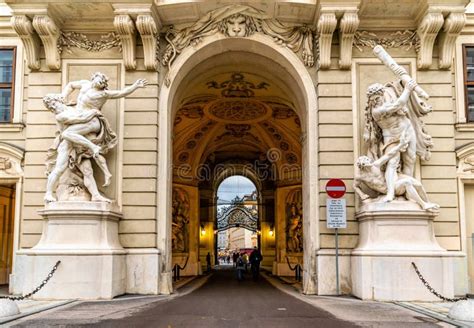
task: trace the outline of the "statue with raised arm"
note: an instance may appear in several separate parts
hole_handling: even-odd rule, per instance
[[[369,86],[367,92],[368,101],[365,111],[365,117],[364,140],[368,146],[367,157],[375,161],[389,153],[391,154],[387,161],[384,173],[386,188],[385,195],[380,201],[387,202],[394,200],[396,193],[397,172],[401,172],[404,176],[413,177],[417,155],[427,161],[430,156],[430,151],[433,146],[431,137],[425,132],[423,122],[419,119],[431,111],[431,107],[420,98],[428,99],[428,96],[408,74],[405,69],[397,64],[385,51],[381,46],[374,47],[374,52],[401,80],[383,85],[379,83],[375,83]],[[406,137],[407,143],[404,151],[398,151],[392,154],[392,150],[400,144],[400,138],[402,134]]]
[[[52,146],[48,151],[48,155],[46,163],[48,178],[45,198],[45,202],[52,202],[57,200],[53,195],[61,178],[67,169],[72,170],[72,175],[82,176],[84,186],[90,194],[92,201],[103,201],[110,202],[110,200],[100,194],[92,170],[91,159],[93,159],[104,174],[104,186],[110,185],[112,175],[109,170],[104,156],[108,151],[116,146],[118,140],[116,135],[112,130],[107,120],[100,111],[102,107],[108,99],[115,99],[125,97],[138,89],[146,86],[147,81],[141,79],[136,81],[133,85],[120,90],[108,90],[108,77],[102,73],[97,72],[92,75],[91,81],[85,80],[69,82],[61,94],[50,94],[43,98],[46,107],[54,113],[58,124],[58,133]],[[76,106],[66,106],[65,101],[75,89],[79,89]]]

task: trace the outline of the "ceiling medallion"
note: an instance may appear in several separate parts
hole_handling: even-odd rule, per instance
[[[221,122],[233,122],[241,124],[244,123],[253,123],[268,119],[271,116],[272,112],[268,106],[261,102],[253,99],[243,98],[224,98],[211,102],[205,109],[206,114],[213,120]]]
[[[242,97],[244,98],[253,97],[256,95],[252,89],[266,89],[270,85],[265,82],[261,82],[256,85],[253,83],[245,80],[244,74],[236,72],[238,73],[232,73],[231,78],[232,79],[219,83],[215,81],[206,82],[209,89],[213,88],[216,89],[222,89],[221,94],[224,97]]]

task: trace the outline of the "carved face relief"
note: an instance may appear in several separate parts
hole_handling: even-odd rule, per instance
[[[237,14],[228,18],[226,22],[226,34],[231,37],[242,37],[246,36],[247,27],[246,24],[246,20],[245,16],[238,14]]]

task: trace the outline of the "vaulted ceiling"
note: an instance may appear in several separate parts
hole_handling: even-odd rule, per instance
[[[294,110],[294,106],[285,91],[272,81],[254,72],[233,71],[198,78],[187,89],[186,95],[179,104],[174,123],[173,152],[175,180],[182,180],[185,171],[190,170],[193,177],[197,176],[198,168],[212,169],[219,165],[232,164],[247,164],[272,168],[273,180],[294,180],[300,178],[301,158],[301,145],[299,141],[301,132],[300,120]],[[285,176],[285,167],[297,169],[299,173]]]

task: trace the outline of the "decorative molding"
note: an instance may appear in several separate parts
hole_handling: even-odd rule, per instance
[[[58,50],[61,54],[64,48],[66,48],[66,51],[70,52],[72,47],[83,49],[90,52],[98,52],[117,47],[121,50],[122,46],[121,40],[117,34],[113,32],[107,34],[101,35],[99,40],[90,40],[86,35],[74,32],[62,32],[59,38],[58,43]]]
[[[381,37],[374,33],[366,31],[359,31],[355,32],[354,37],[354,45],[359,51],[363,51],[363,48],[366,47],[374,48],[375,46],[380,45],[385,48],[403,48],[408,51],[413,47],[417,53],[420,49],[420,39],[416,31],[406,30],[404,31],[399,31],[392,33],[386,37]]]
[[[220,33],[228,37],[247,37],[257,33],[261,33],[272,38],[275,43],[288,48],[299,55],[306,66],[310,67],[314,65],[313,43],[313,33],[312,29],[305,25],[295,26],[288,26],[281,23],[275,19],[268,18],[265,12],[256,9],[245,5],[230,5],[216,9],[208,13],[192,25],[186,28],[180,30],[176,30],[170,27],[166,33],[165,38],[168,44],[165,50],[161,61],[163,65],[167,65],[169,69],[171,65],[176,58],[185,48],[199,44],[205,37]],[[167,77],[165,83],[169,85],[169,77]]]
[[[126,70],[135,69],[136,67],[135,53],[136,47],[136,30],[133,21],[129,15],[120,14],[115,16],[114,23],[114,27],[122,42],[122,50],[124,63]]]
[[[471,179],[474,174],[474,142],[471,142],[456,149],[456,155],[458,159],[458,176],[464,176],[468,175]]]
[[[40,47],[40,41],[37,35],[29,18],[25,15],[16,15],[11,17],[11,24],[13,28],[22,41],[25,49],[28,67],[33,70],[38,70],[40,67],[39,51]]]
[[[41,39],[44,47],[46,59],[46,63],[49,68],[53,70],[59,70],[61,65],[60,55],[57,44],[60,34],[60,30],[56,25],[52,18],[47,15],[35,15],[33,19],[33,26]]]
[[[221,95],[224,97],[242,97],[246,98],[255,96],[255,93],[251,89],[255,90],[260,89],[267,89],[268,86],[271,86],[266,82],[262,81],[256,85],[253,83],[246,80],[244,74],[237,72],[232,74],[230,79],[220,83],[216,81],[211,81],[206,83],[209,89],[222,89]]]
[[[337,21],[335,13],[331,12],[332,13],[322,13],[319,19],[317,26],[319,42],[319,69],[329,69],[331,62],[331,47],[333,35],[337,25]]]
[[[339,67],[342,69],[350,69],[352,62],[352,49],[354,38],[355,33],[359,25],[359,20],[357,12],[345,12],[343,16],[340,21],[339,35],[340,47],[340,54]]]
[[[438,12],[428,12],[423,18],[418,26],[417,33],[420,39],[420,49],[418,55],[417,65],[419,69],[427,69],[431,66],[432,62],[433,47],[437,35],[443,24],[444,19],[442,13]]]
[[[136,27],[140,34],[142,40],[144,52],[144,65],[147,70],[156,70],[158,62],[158,51],[159,49],[157,39],[158,31],[156,23],[151,15],[138,15],[136,21]]]
[[[440,43],[439,58],[439,67],[442,69],[450,69],[453,61],[455,44],[457,38],[460,33],[466,22],[466,16],[464,13],[452,12],[447,17],[444,22],[443,28],[440,34],[439,45]]]

